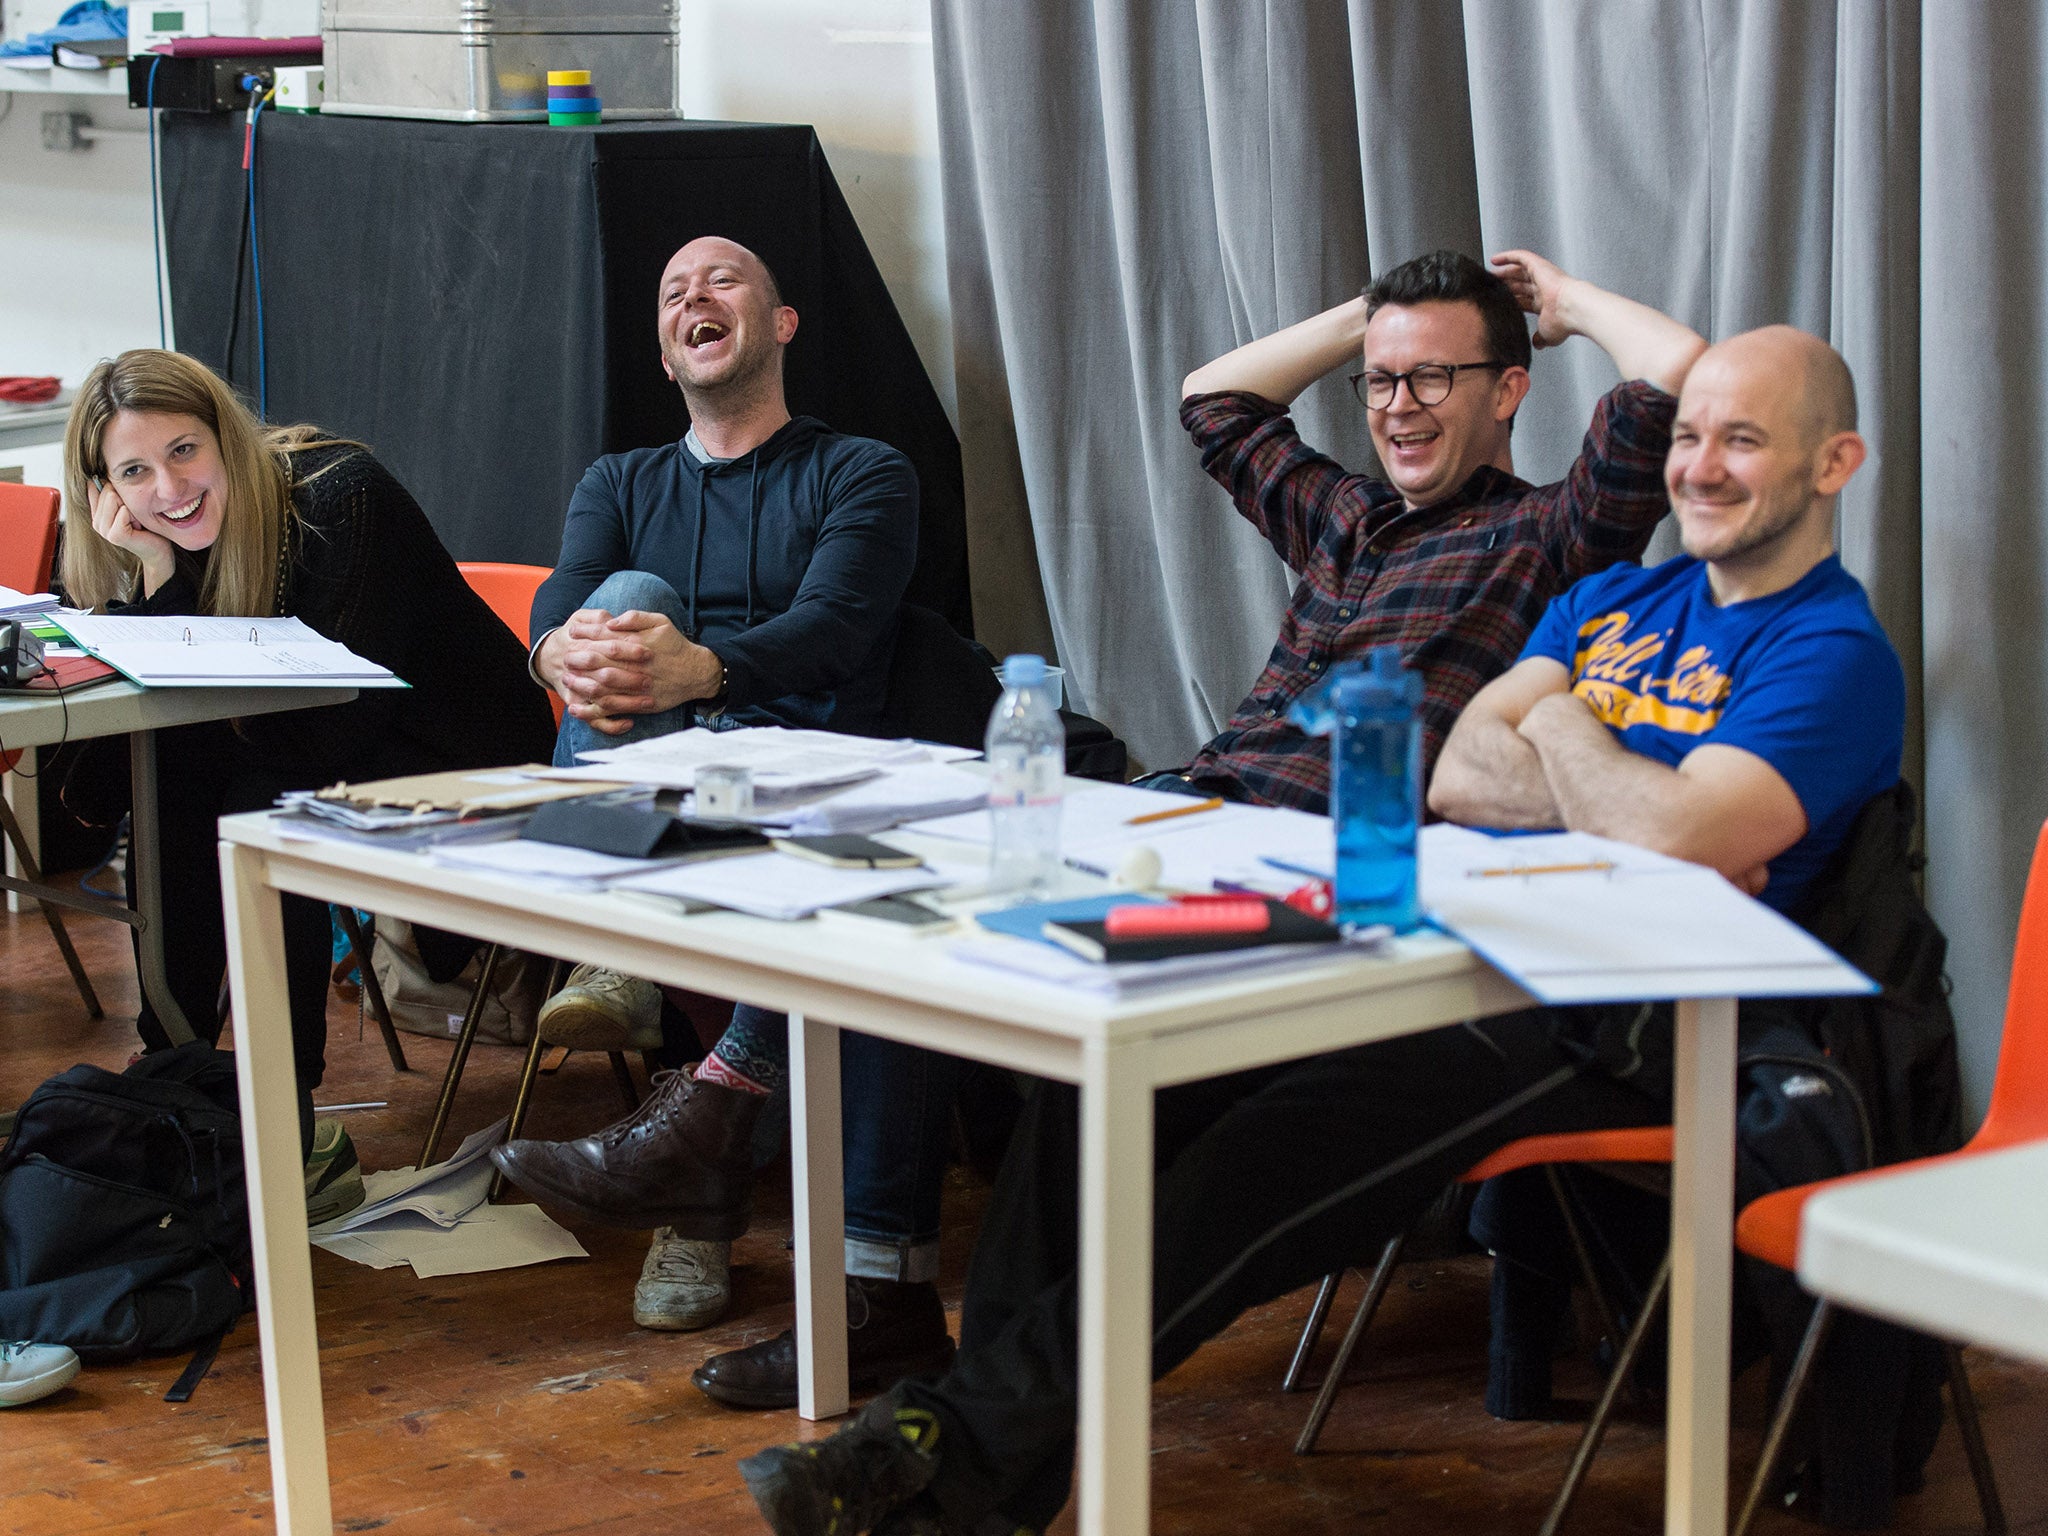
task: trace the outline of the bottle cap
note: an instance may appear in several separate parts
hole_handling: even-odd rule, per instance
[[[1002,681],[1006,687],[1027,687],[1040,685],[1045,681],[1047,668],[1044,658],[1036,654],[1020,653],[1006,657],[1002,671]]]

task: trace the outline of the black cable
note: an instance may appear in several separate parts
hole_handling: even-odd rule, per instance
[[[245,178],[244,194],[229,308],[228,326],[222,351],[223,375],[231,386],[235,380],[235,346],[238,335],[244,273],[247,265],[251,216],[250,187]]]

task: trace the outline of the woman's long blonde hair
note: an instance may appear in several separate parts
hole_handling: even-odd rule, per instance
[[[309,426],[265,426],[209,367],[183,354],[155,349],[133,349],[95,367],[86,378],[71,409],[66,432],[65,487],[68,509],[62,555],[64,594],[75,605],[94,608],[140,595],[141,562],[102,537],[92,525],[91,486],[108,478],[104,437],[117,412],[197,416],[215,435],[226,476],[220,533],[207,561],[199,599],[203,613],[267,617],[276,610],[281,562],[299,531],[293,504],[291,454],[307,447],[341,442]]]

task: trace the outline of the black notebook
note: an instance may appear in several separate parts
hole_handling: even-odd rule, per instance
[[[1269,926],[1257,932],[1219,933],[1110,938],[1104,921],[1045,922],[1042,936],[1086,958],[1098,962],[1134,962],[1276,945],[1328,943],[1340,939],[1340,930],[1334,925],[1272,899],[1267,899]]]

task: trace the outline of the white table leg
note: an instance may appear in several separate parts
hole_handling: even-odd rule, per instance
[[[236,1063],[246,1165],[275,1518],[278,1536],[331,1536],[332,1522],[316,1320],[313,1295],[279,892],[263,883],[264,855],[246,847],[223,843],[221,853],[229,968],[235,1021]]]
[[[1141,1047],[1086,1048],[1081,1094],[1079,1523],[1082,1536],[1129,1536],[1149,1530],[1152,1333],[1153,1097]]]
[[[1674,1121],[1675,1128],[1667,1443],[1666,1536],[1723,1536],[1727,1529],[1728,1436],[1736,1090],[1736,1002],[1731,999],[1679,1002],[1676,1006]]]
[[[799,1415],[814,1421],[844,1414],[849,1406],[844,1265],[845,1251],[839,1028],[793,1013],[789,1017],[793,1202],[795,1240]]]
[[[23,759],[29,769],[28,775],[8,771],[0,781],[0,795],[4,795],[20,827],[31,857],[41,866],[39,794],[40,776],[37,772],[36,748],[23,749]],[[19,913],[33,909],[37,905],[35,898],[10,890],[6,895],[6,911]],[[6,874],[25,879],[25,874],[10,845],[4,849],[4,867]]]

